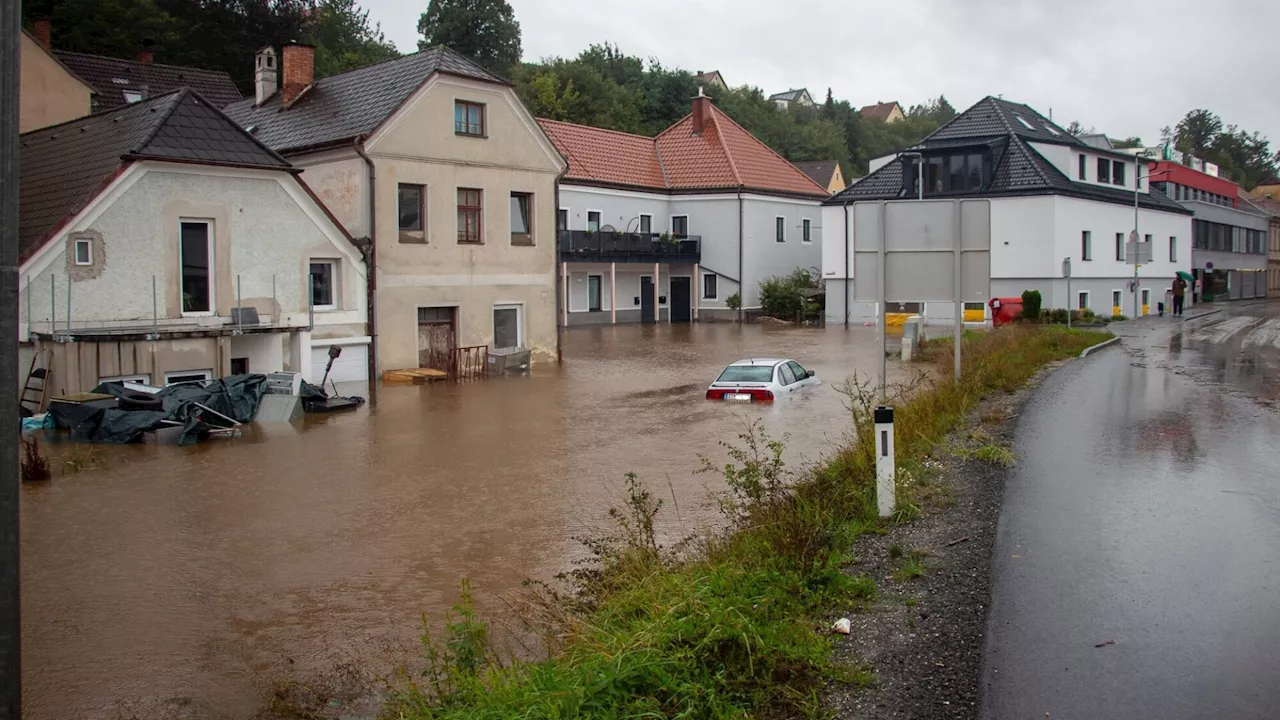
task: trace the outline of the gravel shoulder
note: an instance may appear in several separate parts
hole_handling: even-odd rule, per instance
[[[975,453],[985,447],[1010,448],[1020,409],[1045,377],[1063,363],[1046,366],[1018,392],[985,400],[926,463],[926,471],[899,488],[920,508],[917,517],[902,524],[888,524],[886,533],[860,536],[855,547],[856,560],[845,572],[875,578],[879,591],[877,600],[864,607],[836,609],[831,618],[849,617],[852,632],[837,644],[836,659],[847,666],[869,670],[876,678],[871,688],[834,683],[827,690],[827,704],[839,720],[877,720],[889,717],[917,720],[978,718],[983,637],[991,594],[991,560],[1007,468],[1002,463],[978,458]],[[914,578],[909,563],[914,557],[924,570]]]

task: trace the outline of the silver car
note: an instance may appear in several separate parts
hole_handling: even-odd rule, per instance
[[[821,384],[814,371],[807,370],[794,360],[771,358],[752,358],[737,361],[728,366],[709,387],[706,393],[706,399],[746,402],[769,401],[790,395]]]

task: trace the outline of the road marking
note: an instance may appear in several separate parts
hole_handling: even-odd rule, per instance
[[[1238,316],[1226,318],[1197,329],[1192,336],[1195,340],[1205,341],[1215,344],[1223,344],[1239,332],[1259,322],[1262,319],[1254,317]]]
[[[1260,347],[1271,346],[1280,347],[1280,318],[1274,318],[1266,321],[1260,326],[1252,330],[1244,339],[1243,346],[1248,347],[1256,346]]]

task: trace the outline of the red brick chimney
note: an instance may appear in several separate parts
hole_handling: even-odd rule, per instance
[[[47,19],[38,19],[33,22],[33,34],[37,42],[45,49],[51,51],[51,21]]]
[[[144,40],[139,48],[135,53],[135,60],[140,63],[149,64],[153,64],[153,53],[152,48],[153,42],[150,40]]]
[[[692,103],[693,132],[696,134],[701,134],[711,122],[712,114],[712,102],[710,97],[706,97],[700,85],[697,96],[693,98]]]
[[[282,92],[281,101],[283,107],[288,108],[314,81],[314,46],[292,42],[282,46]]]

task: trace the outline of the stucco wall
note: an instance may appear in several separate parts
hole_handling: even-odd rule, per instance
[[[615,191],[562,184],[560,194],[560,207],[569,211],[569,230],[583,230],[587,228],[588,211],[601,211],[601,226],[611,225],[620,232],[639,232],[638,216],[642,213],[652,215],[651,233],[671,232],[669,197],[664,194]]]
[[[72,75],[67,70],[25,33],[20,33],[20,56],[21,60],[19,130],[24,133],[28,131],[64,122],[91,114],[91,89]]]
[[[458,345],[493,345],[493,309],[496,304],[519,304],[522,308],[522,344],[542,360],[555,357],[556,328],[556,228],[555,182],[562,162],[510,88],[437,75],[366,146],[376,165],[378,362],[381,369],[418,366],[417,309],[424,307],[457,307]],[[401,242],[398,226],[398,186],[401,182],[426,186],[425,242]],[[458,188],[482,190],[482,245],[458,244]],[[533,246],[512,246],[510,227],[510,193],[532,193]],[[455,99],[486,104],[486,138],[455,135],[453,114]]]
[[[295,166],[303,169],[302,178],[313,190],[335,217],[354,238],[368,237],[368,203],[365,185],[367,178],[367,168],[365,162],[350,149],[344,151],[289,158]]]
[[[91,230],[101,234],[101,252],[93,258],[100,271],[92,277],[78,273],[64,247],[74,241],[74,231],[56,240],[58,255],[53,263],[33,278],[21,295],[23,321],[46,327],[54,304],[59,326],[66,325],[68,280],[71,284],[71,319],[73,327],[151,323],[153,316],[152,276],[157,290],[154,301],[161,320],[181,320],[179,226],[182,219],[211,219],[216,277],[214,300],[220,317],[228,317],[237,300],[237,275],[243,306],[255,306],[261,316],[290,316],[294,322],[307,322],[309,264],[312,259],[332,259],[339,263],[337,311],[317,314],[316,323],[363,323],[365,298],[363,268],[349,261],[275,179],[149,170],[91,223],[71,230]],[[50,296],[51,279],[55,287],[55,299]],[[273,280],[276,305],[272,304]]]
[[[1126,241],[1134,228],[1134,212],[1131,206],[1090,201],[1076,198],[1056,197],[1055,202],[1056,252],[1046,260],[1055,266],[1049,277],[1061,277],[1061,259],[1072,257],[1072,273],[1075,278],[1133,277],[1133,267],[1116,258],[1115,235],[1122,232]],[[1138,215],[1138,232],[1144,239],[1147,234],[1152,236],[1152,262],[1143,266],[1139,272],[1141,278],[1172,278],[1177,270],[1191,270],[1191,216],[1140,208]],[[1081,257],[1081,236],[1084,229],[1092,232],[1092,261],[1083,261]],[[1169,246],[1170,238],[1176,238],[1176,261],[1170,261]]]
[[[822,262],[821,237],[822,212],[818,202],[750,197],[745,200],[744,214],[745,220],[744,307],[759,307],[759,283],[768,277],[787,275],[798,269],[820,270]],[[784,218],[785,242],[776,242],[776,219],[779,215]],[[802,221],[805,217],[811,221],[811,242],[802,242]]]

